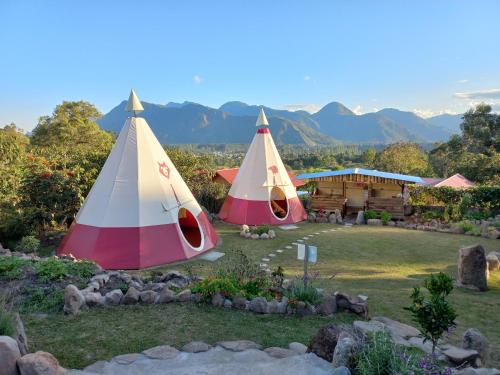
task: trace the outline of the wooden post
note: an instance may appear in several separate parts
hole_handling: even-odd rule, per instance
[[[304,288],[307,288],[308,284],[308,264],[309,252],[309,248],[307,244],[305,244],[304,263],[304,279],[303,277],[304,283]]]

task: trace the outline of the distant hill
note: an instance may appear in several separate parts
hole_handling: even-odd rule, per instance
[[[443,114],[432,117],[426,119],[428,123],[446,129],[451,132],[456,134],[460,133],[460,125],[462,121],[463,114],[458,114],[454,115],[450,114]]]
[[[442,117],[447,115],[436,116],[430,119],[424,119],[411,112],[406,112],[395,109],[384,109],[375,113],[357,115],[339,102],[333,102],[326,105],[317,113],[311,114],[305,111],[289,111],[263,106],[270,123],[271,131],[277,144],[298,144],[311,146],[336,144],[341,141],[356,143],[389,143],[400,141],[433,142],[447,139],[458,127],[456,117]],[[224,104],[218,109],[191,102],[177,103],[171,102],[165,105],[142,102],[145,109],[140,115],[146,119],[161,143],[165,144],[202,143],[249,143],[255,132],[255,122],[260,106],[236,101],[232,101]],[[99,120],[101,127],[118,133],[128,115],[124,110],[127,101],[123,101]]]

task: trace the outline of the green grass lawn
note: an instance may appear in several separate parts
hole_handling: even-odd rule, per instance
[[[432,272],[444,271],[455,277],[457,268],[458,250],[461,246],[480,243],[489,251],[500,249],[500,242],[476,237],[382,227],[359,226],[348,229],[335,225],[302,223],[297,230],[287,231],[276,229],[277,238],[272,240],[250,240],[239,237],[239,227],[223,224],[215,226],[223,241],[218,250],[230,257],[233,251],[240,249],[257,261],[278,249],[284,249],[268,262],[271,268],[284,267],[287,278],[301,275],[303,264],[296,259],[296,247],[285,250],[286,246],[308,234],[321,232],[307,242],[318,247],[318,263],[309,268],[320,273],[316,285],[327,290],[338,290],[356,295],[363,294],[369,296],[370,315],[382,315],[411,324],[410,315],[402,308],[409,304],[409,295],[413,287],[422,284],[422,280]],[[43,319],[28,316],[24,317],[33,349],[53,352],[66,366],[79,367],[97,360],[128,352],[141,350],[162,343],[178,346],[192,340],[203,340],[210,342],[226,339],[250,339],[265,345],[285,345],[291,341],[307,342],[310,335],[321,326],[331,321],[347,319],[343,314],[333,319],[317,317],[298,318],[273,316],[265,317],[248,313],[194,306],[167,305],[163,306],[143,306],[95,309],[76,317],[53,315]],[[500,271],[491,275],[489,282],[490,290],[482,293],[465,290],[454,290],[450,298],[458,313],[458,328],[451,338],[454,343],[461,342],[461,334],[469,327],[478,328],[487,336],[495,349],[491,364],[500,365],[500,321]],[[182,269],[189,265],[195,273],[207,275],[218,264],[199,260],[158,269]],[[334,232],[320,233],[331,228],[338,229]]]

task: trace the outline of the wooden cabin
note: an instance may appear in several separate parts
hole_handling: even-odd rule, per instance
[[[404,215],[404,198],[405,186],[409,184],[422,183],[420,177],[357,168],[351,169],[303,174],[296,177],[305,182],[315,182],[315,188],[311,196],[311,210],[323,210],[330,212],[338,209],[342,212],[343,216],[369,209],[378,212],[387,211],[396,219],[402,219]]]

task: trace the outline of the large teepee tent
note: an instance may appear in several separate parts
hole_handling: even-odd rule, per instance
[[[217,235],[187,186],[144,119],[135,115],[144,109],[132,89],[126,111],[134,113],[126,121],[106,162],[69,231],[58,250],[58,254],[71,254],[77,258],[91,259],[108,269],[138,269],[172,262],[190,258],[216,246]]]
[[[297,195],[296,190],[283,164],[270,133],[268,121],[262,108],[261,108],[256,125],[258,129],[223,205],[219,214],[221,219],[230,223],[255,225],[266,224],[286,224],[298,222],[306,219],[306,213]]]

